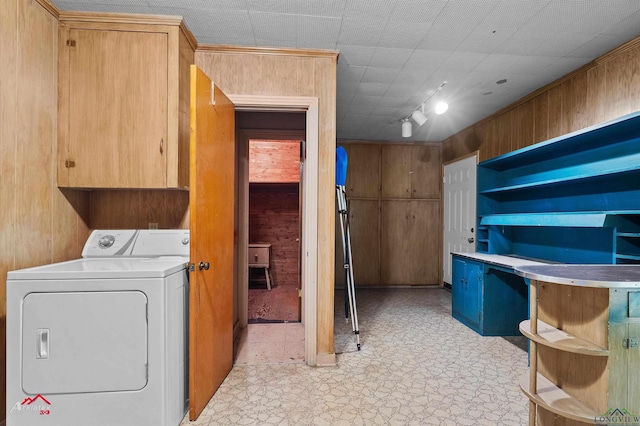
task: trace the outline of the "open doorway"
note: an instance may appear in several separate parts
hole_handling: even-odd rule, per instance
[[[315,294],[315,282],[308,273],[316,268],[299,255],[303,246],[308,250],[315,245],[310,226],[315,220],[315,211],[310,208],[314,198],[306,199],[304,193],[314,193],[315,182],[301,179],[300,141],[314,139],[311,165],[315,165],[317,142],[315,104],[303,109],[282,111],[266,110],[236,110],[236,119],[239,166],[239,240],[237,304],[238,324],[235,365],[281,362],[305,362],[313,366],[315,359],[315,300],[309,298]],[[250,258],[257,253],[250,248],[254,243],[259,251],[268,246],[271,251],[268,263],[272,280],[271,291],[267,286],[262,260]],[[283,171],[283,161],[273,161],[278,157],[286,157],[288,171]],[[273,300],[287,292],[287,300],[275,300],[276,305],[267,305]],[[254,318],[255,306],[250,306],[250,302],[263,310]],[[257,269],[248,267],[253,260],[258,260]],[[255,300],[252,293],[261,293],[263,299]],[[259,170],[260,178],[249,172]],[[257,161],[261,155],[267,159],[261,162]],[[288,174],[288,178],[273,176]],[[287,311],[287,317],[282,316],[283,309]]]
[[[248,324],[300,322],[300,241],[301,237],[300,198],[300,140],[249,139],[249,229]]]

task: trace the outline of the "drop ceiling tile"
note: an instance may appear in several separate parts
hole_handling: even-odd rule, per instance
[[[338,58],[339,64],[344,61],[349,65],[367,66],[375,50],[375,47],[371,47],[363,46],[339,44],[338,43],[337,48],[340,52],[339,59]]]
[[[361,81],[362,77],[366,71],[366,67],[345,65],[338,64],[337,70],[337,75],[339,80],[341,79],[345,79],[349,80],[354,83],[354,86]]]
[[[354,106],[354,105],[358,108],[362,107],[373,108],[379,104],[380,96],[369,96],[356,94],[353,98],[351,105]],[[360,111],[361,114],[364,114],[364,112]]]
[[[480,25],[487,28],[506,28],[517,29],[528,23],[534,16],[550,3],[550,0],[520,0],[516,1],[510,0],[503,0],[496,5],[490,13],[486,14]]]
[[[273,13],[250,11],[249,14],[254,35],[256,39],[283,40],[296,41],[296,31],[298,27],[299,16],[291,14]]]
[[[298,2],[298,12],[303,15],[320,16],[342,17],[344,12],[345,6],[344,0],[324,0],[320,1],[312,0]]]
[[[389,18],[391,21],[411,23],[430,23],[434,21],[448,2],[444,0],[406,0],[404,1],[397,1]]]
[[[376,47],[382,31],[385,27],[385,21],[363,21],[355,19],[343,18],[341,29],[338,40],[338,44],[345,44],[367,46]]]
[[[431,72],[418,69],[409,69],[405,67],[399,71],[393,84],[413,84],[420,85],[426,82],[429,77],[431,76]]]
[[[414,50],[411,55],[407,60],[404,66],[407,69],[415,69],[425,71],[423,72],[433,71],[440,67],[441,64],[450,56],[451,52],[447,51],[425,50]]]
[[[361,82],[384,83],[391,84],[395,80],[397,75],[399,71],[397,68],[388,68],[368,67],[366,71],[361,80]]]
[[[357,90],[356,94],[362,96],[380,96],[384,95],[389,88],[389,84],[385,83],[366,83],[360,82]]]
[[[369,63],[369,67],[396,68],[402,68],[407,60],[413,52],[413,50],[409,49],[388,48],[382,47],[377,47],[374,52]]]
[[[400,108],[404,106],[406,101],[406,97],[401,97],[393,96],[386,94],[385,96],[381,97],[378,106],[381,107],[386,107],[396,109]]]
[[[417,46],[427,33],[431,25],[427,23],[414,24],[395,21],[396,22],[388,21],[386,27],[379,40],[378,45],[384,47],[388,47],[408,49],[413,49]]]
[[[491,27],[480,25],[473,30],[455,49],[459,52],[470,52],[491,54],[496,52],[499,47],[517,31],[515,28]]]
[[[630,40],[629,37],[624,35],[604,34],[600,34],[595,37],[586,43],[578,47],[567,54],[570,57],[580,57],[589,59],[596,58],[621,45]],[[638,28],[640,28],[640,21],[638,24]]]
[[[552,31],[541,31],[537,30],[521,29],[496,49],[496,53],[513,54],[525,54],[531,56],[564,56],[577,48],[593,39],[596,35],[585,33],[572,33]]]
[[[186,9],[183,15],[188,26],[195,36],[202,35],[200,36],[214,37],[220,40],[220,43],[227,43],[226,40],[231,39],[242,39],[253,34],[251,23],[247,11],[219,11],[195,9]],[[215,21],[215,25],[210,24]]]
[[[389,86],[385,96],[396,97],[404,97],[405,99],[413,96],[420,92],[420,88],[418,86],[409,84],[396,84],[394,83]]]
[[[340,32],[341,22],[341,18],[318,16],[308,16],[304,15],[299,17],[298,21],[297,34],[299,43],[303,46],[307,46],[312,47],[310,43],[312,43],[316,46],[334,49]]]
[[[296,14],[299,12],[298,7],[298,0],[247,0],[247,6],[249,10],[254,11],[259,11],[273,13],[292,14]]]
[[[447,59],[442,62],[438,69],[440,71],[469,72],[488,56],[487,54],[466,52],[453,52]]]
[[[633,38],[638,35],[638,28],[640,28],[640,12],[636,12],[609,27],[603,31],[607,34],[625,35],[629,39]]]
[[[481,21],[487,17],[500,2],[495,0],[470,1],[466,0],[449,0],[434,22],[434,28],[444,31],[450,31],[452,26],[456,29],[466,29],[467,32],[473,30]]]
[[[395,2],[388,0],[346,0],[346,3],[344,11],[344,17],[347,18],[368,21],[386,21],[391,13]]]
[[[213,2],[209,0],[146,0],[146,3],[153,7],[163,6],[188,9],[204,9],[227,10],[247,10],[247,0],[217,0]],[[123,0],[114,0],[120,2]]]
[[[614,1],[554,0],[529,20],[523,28],[541,31],[557,31],[561,28],[563,32],[589,32],[597,34],[609,29],[629,15],[640,10],[640,1]]]
[[[391,120],[395,121],[400,120],[401,116],[399,114],[399,109],[397,108],[386,106],[377,105],[372,111],[371,114],[373,116],[383,117],[387,117]]]

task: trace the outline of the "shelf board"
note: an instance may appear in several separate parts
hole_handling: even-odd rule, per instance
[[[528,338],[542,345],[554,348],[563,351],[593,356],[609,356],[608,350],[583,339],[577,337],[556,328],[542,321],[538,320],[538,330],[537,334],[531,334],[531,320],[525,320],[520,323],[520,332]]]
[[[602,227],[605,223],[607,217],[607,213],[562,212],[554,212],[550,213],[526,213],[504,214],[494,214],[481,216],[480,225],[499,225],[516,226],[579,227]]]
[[[640,238],[640,233],[622,232],[618,232],[615,234],[619,237],[634,238]]]
[[[615,256],[617,259],[636,260],[640,260],[640,255],[634,255],[617,253],[616,252]]]
[[[531,401],[547,410],[566,418],[590,424],[596,424],[595,419],[601,415],[579,400],[573,397],[557,386],[541,374],[537,372],[537,390],[535,394],[530,392],[529,373],[527,372],[522,378],[520,382],[521,389]]]
[[[613,140],[615,141],[634,138],[636,134],[640,120],[640,112],[635,112],[610,121],[585,128],[510,152],[506,154],[481,162],[479,166],[491,168],[498,171],[523,166],[535,161],[542,161],[552,156],[557,157],[573,153],[580,149],[590,149],[599,147]]]

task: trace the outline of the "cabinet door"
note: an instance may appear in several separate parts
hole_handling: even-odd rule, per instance
[[[360,145],[346,145],[348,155],[347,182],[346,186],[349,198],[378,198],[380,193],[380,174],[381,146],[372,144],[364,144]]]
[[[479,326],[481,313],[480,310],[481,295],[483,280],[482,272],[484,267],[481,264],[474,262],[463,261],[459,259],[454,259],[454,277],[452,285],[452,305],[454,311],[468,321],[469,325],[475,326]]]
[[[379,213],[380,209],[378,200],[350,200],[350,227],[354,277],[354,283],[357,285],[380,285],[380,236]],[[336,239],[340,240],[339,235]]]
[[[167,110],[168,82],[168,33],[160,33],[82,29],[70,29],[68,38],[70,42],[60,48],[68,50],[68,64],[61,65],[61,73],[68,71],[68,80],[62,80],[66,85],[60,88],[69,92],[63,98],[68,99],[68,115],[61,118],[61,125],[67,125],[67,140],[61,140],[67,151],[65,158],[59,160],[59,182],[62,186],[83,187],[161,188],[166,186]]]
[[[382,170],[381,174],[382,180],[382,198],[411,198],[411,154],[412,156],[411,146],[404,145],[398,146],[386,145],[382,147]]]
[[[441,175],[441,156],[440,147],[427,145],[417,145],[412,147],[411,166],[410,174],[411,180],[411,198],[426,199],[439,199],[441,191],[442,182]]]
[[[383,146],[382,151],[382,198],[439,199],[441,190],[441,172],[440,147],[428,145],[418,145],[412,146],[405,145],[401,146]]]
[[[427,200],[383,200],[381,211],[381,281],[383,285],[430,285],[439,283],[439,235],[438,231],[439,223],[439,203]]]

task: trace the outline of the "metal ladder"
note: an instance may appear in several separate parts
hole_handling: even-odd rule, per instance
[[[355,291],[352,257],[350,234],[348,211],[345,186],[347,162],[347,154],[343,147],[338,147],[336,158],[336,192],[338,208],[338,214],[340,219],[343,254],[343,262],[345,273],[346,290],[345,307],[345,319],[351,318],[352,330],[356,337],[357,351],[361,350]]]

